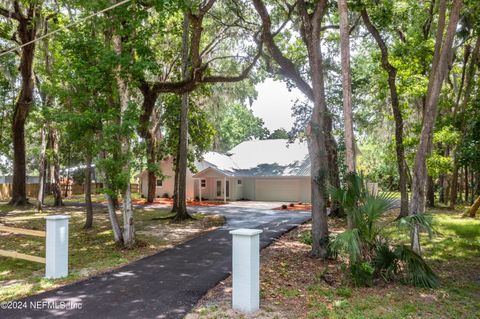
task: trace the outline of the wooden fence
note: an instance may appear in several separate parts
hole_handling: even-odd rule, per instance
[[[139,184],[131,184],[131,191],[132,193],[136,193],[140,192],[140,189]]]
[[[68,186],[68,196],[75,195],[84,195],[84,185],[74,184],[72,185],[61,185],[62,192],[62,196],[64,197]],[[11,198],[12,184],[0,184],[0,200],[7,200]],[[26,186],[27,196],[32,198],[36,198],[38,193],[39,188],[39,184],[27,184]],[[92,183],[91,190],[93,194],[100,192],[103,187],[103,183]],[[140,188],[139,189],[139,184],[131,184],[131,191],[134,193],[139,192]]]
[[[46,259],[42,257],[34,256],[21,253],[15,251],[1,250],[0,248],[0,256],[15,258],[46,264]],[[0,232],[4,232],[18,234],[33,236],[42,237],[46,237],[46,232],[44,231],[33,230],[18,228],[4,226],[0,224]]]
[[[64,196],[68,187],[68,196],[75,195],[83,195],[84,193],[84,185],[76,184],[71,184],[69,185],[61,185],[62,195]],[[91,186],[91,193],[94,194],[100,192],[103,187],[103,183],[92,183]]]
[[[12,184],[0,184],[0,200],[7,200],[11,198],[12,186]],[[27,184],[26,187],[27,196],[30,197],[36,197],[38,193],[39,188],[39,184]]]
[[[69,256],[68,252],[69,232],[69,222],[70,216],[64,215],[50,215],[45,217],[46,221],[46,231],[42,231],[12,227],[0,225],[0,232],[5,232],[24,235],[41,237],[45,238],[45,258],[21,253],[16,251],[2,250],[0,248],[0,256],[22,259],[45,264],[45,278],[59,278],[68,276],[68,260]]]
[[[74,184],[70,185],[62,185],[62,194],[66,194],[65,193],[68,186],[68,196],[75,195],[83,195],[84,193],[84,185]],[[98,193],[102,191],[103,185],[102,183],[98,183],[94,184],[92,182],[91,189],[92,194]],[[139,184],[131,184],[131,192],[135,193],[140,191],[139,190]]]

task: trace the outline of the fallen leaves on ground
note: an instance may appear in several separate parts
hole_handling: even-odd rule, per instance
[[[247,319],[294,318],[445,318],[480,318],[480,281],[477,269],[480,262],[479,245],[469,248],[471,258],[459,260],[460,252],[446,261],[428,260],[441,278],[442,286],[436,290],[415,288],[399,282],[387,283],[379,279],[373,287],[354,287],[343,269],[345,260],[334,260],[322,261],[308,257],[310,247],[298,241],[302,233],[310,231],[311,226],[306,223],[286,234],[261,252],[261,307],[257,313],[247,315],[231,310],[231,277],[221,282],[206,294],[187,317],[188,319],[207,318],[243,318]],[[332,233],[337,233],[343,230],[345,226],[343,221],[338,219],[330,219],[329,228]],[[459,245],[464,245],[461,238],[457,238]],[[455,221],[456,217],[452,215],[450,221]],[[453,240],[449,237],[438,240]],[[392,212],[392,218],[396,217],[396,212]]]

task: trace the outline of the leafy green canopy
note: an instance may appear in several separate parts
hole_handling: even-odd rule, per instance
[[[209,150],[216,131],[208,120],[206,112],[199,108],[195,103],[195,97],[189,98],[188,130],[189,138],[188,161],[189,168],[192,172],[196,171],[194,164],[197,160],[201,159],[202,154]],[[162,143],[160,158],[164,159],[169,156],[176,157],[179,140],[180,110],[181,99],[180,96],[172,94],[163,95],[162,101],[163,107],[162,122],[164,126],[163,132],[164,136]]]

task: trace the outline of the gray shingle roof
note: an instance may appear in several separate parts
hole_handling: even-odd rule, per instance
[[[289,144],[287,140],[280,139],[274,140],[264,140],[246,141],[236,146],[225,155],[214,152],[209,152],[204,155],[204,160],[196,165],[199,172],[209,167],[212,167],[228,176],[310,176],[310,161],[308,153],[308,148],[305,142],[296,142]]]

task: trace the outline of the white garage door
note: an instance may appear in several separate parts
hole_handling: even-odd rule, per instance
[[[302,181],[299,179],[285,179],[279,178],[277,179],[257,179],[255,182],[255,200],[264,201],[301,201]]]

